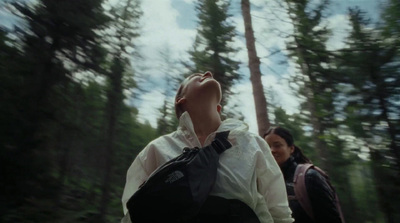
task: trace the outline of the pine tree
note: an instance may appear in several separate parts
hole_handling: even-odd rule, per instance
[[[354,216],[350,214],[356,210],[356,205],[351,190],[349,190],[350,179],[345,170],[347,164],[349,166],[351,159],[345,159],[344,141],[339,138],[341,129],[337,120],[335,103],[340,92],[336,78],[337,74],[332,68],[333,60],[332,53],[327,50],[326,44],[331,32],[323,23],[323,16],[329,4],[328,0],[317,2],[306,0],[299,1],[291,0],[286,0],[289,16],[291,18],[294,29],[294,33],[287,45],[291,57],[296,60],[301,74],[297,75],[295,81],[301,85],[300,89],[298,93],[305,98],[305,102],[301,104],[301,109],[309,124],[312,130],[313,145],[317,159],[313,161],[323,169],[327,171],[331,177],[334,184],[338,186],[337,190],[345,210],[344,216],[350,219]]]
[[[102,12],[101,0],[90,0],[78,4],[73,1],[53,1],[43,0],[23,3],[17,2],[8,5],[25,23],[17,24],[15,30],[11,31],[17,37],[14,44],[21,53],[16,57],[14,62],[8,64],[13,71],[13,85],[9,86],[7,94],[13,94],[12,110],[15,116],[11,116],[7,126],[2,126],[2,130],[9,134],[14,134],[14,140],[7,140],[7,147],[14,149],[2,151],[5,156],[10,158],[9,167],[14,170],[8,174],[9,178],[7,183],[14,186],[9,195],[13,197],[5,209],[4,221],[21,222],[31,221],[36,222],[54,221],[61,214],[57,211],[66,167],[61,156],[69,153],[70,146],[64,143],[68,137],[71,142],[75,142],[74,134],[69,134],[79,127],[73,121],[73,113],[68,113],[74,107],[70,93],[76,90],[78,85],[73,79],[73,73],[77,71],[98,70],[98,61],[102,60],[103,56],[95,30],[101,28],[107,21],[107,17]],[[44,212],[49,205],[54,205],[55,211],[50,213]],[[21,210],[27,211],[24,215],[14,215]]]
[[[334,111],[332,100],[332,93],[333,89],[330,85],[329,79],[330,72],[323,64],[329,64],[329,59],[325,45],[330,31],[325,27],[318,27],[321,23],[323,11],[326,9],[328,1],[324,1],[315,6],[311,5],[308,0],[302,1],[295,1],[287,0],[288,11],[294,26],[294,32],[293,41],[288,43],[288,48],[291,52],[291,57],[295,58],[300,68],[301,74],[298,81],[304,83],[299,93],[305,96],[306,101],[302,106],[303,110],[309,112],[309,118],[313,131],[314,146],[321,162],[318,164],[325,170],[330,170],[329,164],[327,143],[320,138],[326,134],[328,126],[332,121],[332,115]],[[309,12],[305,9],[311,7],[315,8]]]
[[[341,68],[339,72],[348,74],[341,79],[341,83],[347,85],[348,93],[346,100],[346,123],[352,130],[357,137],[363,140],[368,144],[373,172],[376,179],[376,185],[380,198],[381,209],[385,214],[388,222],[397,222],[399,218],[395,211],[397,202],[387,202],[388,197],[397,195],[400,192],[387,182],[391,182],[395,185],[400,185],[400,181],[398,181],[399,167],[399,148],[397,139],[399,118],[396,114],[398,110],[398,105],[394,102],[398,96],[398,84],[399,78],[395,71],[398,70],[398,57],[396,57],[396,47],[391,44],[386,44],[378,29],[370,31],[370,25],[363,12],[358,9],[350,9],[349,12],[352,29],[347,41],[349,48],[342,52],[338,66]],[[383,156],[392,157],[390,161]],[[379,143],[375,140],[380,137]]]
[[[392,153],[397,157],[398,168],[400,172],[400,116],[398,113],[400,106],[396,101],[398,101],[400,97],[400,67],[399,63],[400,59],[400,9],[400,1],[390,0],[382,13],[384,23],[382,36],[387,40],[383,41],[387,49],[386,54],[391,57],[389,62],[382,69],[386,78],[384,89],[387,93],[385,101],[387,115],[385,119],[388,124],[388,132],[392,141],[391,146]]]
[[[139,19],[142,14],[138,0],[127,0],[118,2],[110,11],[114,22],[110,24],[116,31],[114,37],[116,41],[107,43],[111,46],[110,57],[112,58],[110,68],[105,73],[107,78],[108,86],[106,95],[107,97],[105,115],[105,152],[104,175],[102,185],[102,198],[100,204],[99,222],[108,222],[107,215],[112,192],[112,179],[113,167],[115,164],[115,156],[118,146],[117,137],[118,133],[118,120],[122,113],[124,96],[124,90],[131,86],[124,86],[124,79],[133,77],[133,69],[131,68],[129,60],[135,49],[134,39],[139,36]]]
[[[390,142],[390,149],[393,155],[396,159],[397,166],[397,170],[400,171],[400,149],[396,138],[397,126],[400,120],[395,114],[399,107],[395,101],[399,95],[398,92],[399,88],[397,84],[399,80],[397,73],[398,68],[396,54],[397,50],[395,46],[382,44],[377,29],[374,34],[366,30],[366,26],[368,25],[368,21],[364,19],[362,12],[356,9],[350,9],[350,16],[353,27],[353,30],[349,37],[349,46],[354,50],[344,55],[346,59],[343,64],[350,66],[354,78],[347,80],[354,88],[353,92],[355,96],[360,96],[360,100],[354,100],[350,101],[350,105],[362,108],[365,112],[356,115],[364,121],[369,119],[368,123],[373,125],[371,130],[381,131],[378,126],[384,121],[387,125],[386,131]]]
[[[235,27],[230,20],[231,16],[228,12],[229,5],[229,1],[221,0],[199,0],[196,6],[196,9],[199,21],[198,23],[197,34],[193,48],[190,52],[192,65],[189,65],[191,73],[210,71],[213,73],[214,77],[221,85],[223,95],[221,105],[223,106],[227,104],[227,100],[232,94],[231,88],[235,81],[239,80],[240,76],[237,72],[240,63],[232,59],[232,58],[238,50],[231,46],[235,36]]]
[[[388,0],[381,16],[384,23],[383,24],[383,31],[382,35],[387,38],[390,38],[390,43],[396,46],[398,51],[400,47],[400,41],[398,37],[399,37],[400,33],[400,25],[399,21],[400,15],[399,10],[400,12],[400,2],[396,0]]]

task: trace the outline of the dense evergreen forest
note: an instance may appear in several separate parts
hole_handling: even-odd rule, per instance
[[[15,19],[12,26],[0,24],[0,222],[52,222],[119,222],[122,216],[121,198],[127,170],[136,155],[146,144],[160,135],[173,131],[177,125],[172,102],[166,99],[159,107],[156,129],[138,118],[138,109],[127,101],[135,100],[143,93],[140,62],[143,58],[140,53],[138,41],[143,31],[140,21],[143,16],[140,0],[105,1],[101,0],[72,1],[68,0],[48,0],[26,1],[9,0],[0,3],[0,9],[12,13]],[[324,24],[329,1],[285,0],[277,2],[293,28],[293,33],[286,35],[286,59],[296,64],[297,74],[289,80],[293,92],[301,102],[298,113],[293,114],[275,105],[272,90],[264,90],[268,108],[268,125],[279,125],[291,129],[298,144],[313,161],[328,172],[340,198],[347,223],[400,223],[400,91],[400,1],[386,0],[378,21],[372,24],[368,15],[358,8],[348,8],[348,21],[351,26],[342,49],[329,50],[327,43],[333,32]],[[163,74],[166,82],[164,95],[172,98],[180,80],[192,72],[211,70],[221,85],[225,96],[224,105],[234,96],[235,83],[240,80],[249,80],[250,76],[240,73],[239,66],[245,62],[235,60],[235,56],[240,50],[233,43],[239,36],[232,18],[231,8],[240,8],[240,1],[216,0],[200,0],[195,2],[197,17],[197,33],[192,48],[186,49],[190,58],[178,62],[170,60],[168,50],[160,51]],[[236,109],[239,103],[222,113],[223,117],[244,118]],[[249,3],[241,1],[242,6]]]

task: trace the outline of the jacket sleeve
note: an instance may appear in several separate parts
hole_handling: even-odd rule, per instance
[[[124,216],[121,221],[121,223],[131,223],[131,222],[128,210],[126,205],[129,200],[133,194],[137,191],[139,187],[148,177],[149,176],[146,171],[144,167],[143,162],[141,159],[142,151],[135,159],[129,168],[127,172],[126,181],[122,197],[122,204]]]
[[[128,211],[126,205],[128,201],[131,197],[138,189],[141,184],[146,181],[150,174],[157,168],[159,159],[156,152],[157,146],[151,142],[138,154],[129,168],[127,172],[125,185],[122,197],[122,203],[124,215],[126,215]]]
[[[262,153],[257,158],[257,183],[258,191],[264,198],[268,208],[268,210],[275,223],[290,223],[294,221],[291,215],[291,211],[288,204],[286,189],[282,173],[278,165],[272,155],[269,147],[265,141],[261,137],[257,137],[258,144],[261,149]]]
[[[311,168],[306,175],[306,187],[308,192],[316,223],[341,223],[340,216],[336,206],[335,196],[334,192],[328,184],[323,176],[317,171]]]
[[[127,172],[126,181],[123,193],[122,200],[123,209],[124,215],[126,215],[128,211],[126,205],[131,196],[137,191],[139,187],[148,177],[148,175],[143,165],[143,163],[141,159],[140,160],[140,155],[138,155],[133,162],[129,168]]]

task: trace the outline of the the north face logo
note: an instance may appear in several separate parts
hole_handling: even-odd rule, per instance
[[[165,183],[172,183],[182,178],[183,176],[184,178],[184,174],[180,171],[174,171],[174,172],[168,175],[166,181],[165,179]]]

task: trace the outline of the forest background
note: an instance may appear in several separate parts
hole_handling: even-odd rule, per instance
[[[198,0],[145,1],[131,0],[112,1],[92,0],[79,1],[63,0],[7,0],[0,3],[0,222],[119,222],[122,216],[121,198],[126,171],[138,152],[151,140],[176,128],[177,121],[173,113],[173,98],[179,82],[187,74],[210,70],[221,84],[224,96],[223,118],[239,118],[248,123],[251,131],[260,134],[272,125],[280,125],[292,130],[297,143],[314,162],[328,172],[340,198],[347,222],[400,222],[400,140],[400,2],[396,0],[359,0],[355,1],[313,0],[252,1]],[[251,17],[246,14],[251,8]]]

